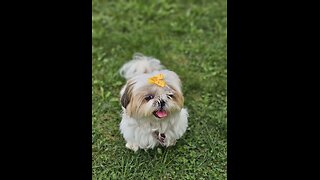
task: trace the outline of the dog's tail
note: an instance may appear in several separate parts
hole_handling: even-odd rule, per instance
[[[149,73],[154,71],[163,69],[163,67],[160,62],[160,61],[152,57],[147,57],[140,53],[136,53],[133,55],[133,59],[123,65],[119,71],[120,75],[128,80],[129,79],[137,75],[143,74],[145,73]]]

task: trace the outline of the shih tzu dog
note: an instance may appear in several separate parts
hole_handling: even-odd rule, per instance
[[[184,102],[184,98],[181,89],[181,82],[178,76],[175,72],[164,69],[159,60],[151,57],[147,57],[141,54],[135,54],[132,60],[123,65],[119,71],[121,76],[125,78],[127,82],[121,90],[120,93],[120,100],[122,107],[122,119],[120,125],[120,131],[126,141],[126,147],[136,152],[139,148],[145,150],[152,149],[158,145],[161,145],[167,147],[175,145],[177,139],[179,139],[186,131],[188,124],[188,114],[187,109],[183,108]]]

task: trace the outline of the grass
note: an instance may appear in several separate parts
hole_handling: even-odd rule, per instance
[[[227,126],[226,122],[227,106],[227,88],[226,84],[227,74],[227,67],[226,48],[227,44],[226,21],[226,0],[187,0],[183,1],[163,0],[146,1],[130,0],[92,0],[92,140],[92,179],[227,179]],[[118,70],[125,62],[129,60],[136,51],[160,59],[167,68],[176,72],[182,80],[185,99],[185,105],[188,109],[190,114],[189,121],[189,127],[185,135],[177,142],[176,146],[167,149],[160,147],[146,152],[140,150],[136,154],[125,148],[125,142],[119,132],[120,114],[119,91],[126,81],[118,75]]]

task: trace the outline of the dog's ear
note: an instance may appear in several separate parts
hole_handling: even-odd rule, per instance
[[[121,105],[125,108],[127,107],[131,100],[132,96],[132,91],[134,82],[128,82],[126,85],[124,92],[121,97]]]

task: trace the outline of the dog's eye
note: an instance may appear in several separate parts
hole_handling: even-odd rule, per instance
[[[145,100],[149,101],[150,100],[154,98],[154,96],[152,95],[147,95],[145,98]]]
[[[167,97],[171,99],[175,96],[173,94],[169,94]]]

